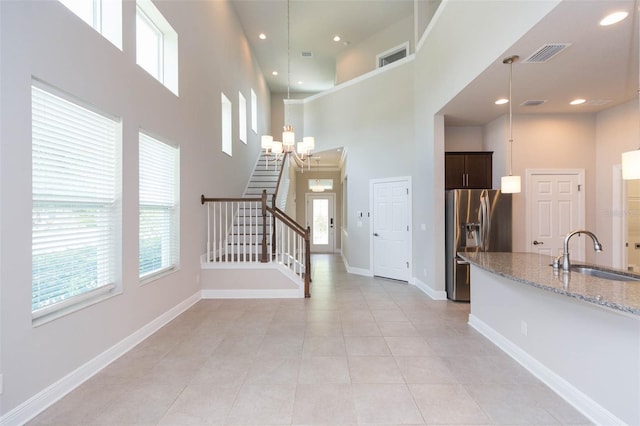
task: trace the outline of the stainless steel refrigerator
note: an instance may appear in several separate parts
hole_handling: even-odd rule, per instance
[[[504,194],[497,190],[474,190],[458,189],[446,191],[446,221],[445,225],[446,249],[446,289],[448,298],[457,301],[470,301],[470,265],[456,254],[459,252],[476,252],[480,251],[507,252],[512,251],[512,201],[511,194]]]

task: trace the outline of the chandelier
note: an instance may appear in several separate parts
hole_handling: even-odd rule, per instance
[[[302,141],[296,144],[294,128],[292,125],[285,124],[283,128],[282,137],[282,141],[274,140],[273,136],[269,135],[262,135],[261,140],[261,148],[264,149],[267,157],[267,167],[270,154],[274,155],[276,163],[284,154],[289,153],[294,162],[303,170],[306,163],[310,168],[310,164],[306,160],[312,155],[311,152],[315,147],[315,138],[309,136],[303,137]],[[285,102],[285,121],[287,118],[286,110],[290,99],[290,4],[290,0],[287,0],[287,102]]]

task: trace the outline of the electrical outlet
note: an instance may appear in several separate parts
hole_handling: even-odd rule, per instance
[[[0,374],[0,396],[3,392],[3,376],[4,375]]]
[[[425,278],[427,275],[427,269],[425,269],[427,268],[423,269],[423,274]]]
[[[200,284],[200,276],[199,272],[196,276],[196,283],[199,284]]]
[[[526,322],[523,320],[521,320],[521,325],[520,330],[521,328],[521,334],[525,336],[529,335],[528,334],[528,327],[527,322]]]

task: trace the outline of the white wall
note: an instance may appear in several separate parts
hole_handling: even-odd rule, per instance
[[[347,190],[349,195],[347,229],[349,244],[342,243],[343,254],[351,267],[369,270],[370,224],[366,214],[369,210],[369,180],[378,178],[407,176],[412,167],[414,138],[413,129],[413,61],[406,61],[399,65],[393,64],[381,72],[375,72],[367,79],[306,99],[304,107],[305,130],[315,136],[316,150],[322,151],[344,147],[349,151],[344,173],[348,175]],[[364,211],[364,218],[359,226],[355,211]]]
[[[596,205],[595,232],[604,247],[603,253],[598,256],[598,261],[610,266],[612,262],[612,249],[613,235],[612,222],[615,215],[624,214],[629,212],[620,212],[619,207],[613,205],[613,166],[621,164],[621,153],[638,148],[640,132],[638,118],[638,102],[634,100],[596,114],[596,140],[595,153],[597,160],[595,165],[597,178],[595,183],[596,187]]]
[[[434,291],[443,291],[445,282],[444,237],[444,121],[438,111],[490,64],[502,58],[509,47],[559,3],[555,1],[482,2],[468,1],[449,1],[441,4],[417,48],[415,64],[414,109],[414,119],[416,140],[412,154],[414,158],[414,187],[421,189],[414,192],[413,207],[414,277],[422,281]]]
[[[4,380],[0,414],[5,414],[183,301],[198,293],[199,255],[205,251],[205,211],[199,201],[200,194],[211,196],[240,196],[259,151],[259,136],[249,131],[249,145],[238,143],[237,102],[239,89],[249,101],[251,87],[257,92],[259,103],[259,133],[268,130],[270,99],[267,87],[233,11],[228,2],[156,2],[157,6],[179,35],[180,81],[178,98],[135,64],[135,1],[123,2],[123,51],[119,50],[56,1],[0,1],[1,74],[1,83],[0,208],[1,226],[0,261],[3,266],[0,277],[1,309],[0,371]],[[122,294],[35,328],[31,319],[31,80],[32,76],[73,95],[109,114],[123,118],[123,150]],[[139,127],[181,146],[181,266],[179,271],[143,286],[138,283],[138,206],[137,137]],[[234,102],[233,158],[223,155],[220,148],[220,91]]]
[[[595,116],[591,114],[571,114],[537,115],[514,115],[513,122],[513,174],[522,176],[523,187],[521,194],[513,194],[513,251],[522,252],[530,251],[531,246],[526,240],[526,200],[525,175],[526,169],[585,169],[585,225],[587,229],[595,229],[596,182],[595,159]],[[586,250],[587,260],[593,261],[593,250]]]
[[[409,42],[409,53],[414,53],[414,17],[410,16],[393,24],[385,29],[363,41],[355,45],[350,47],[336,58],[336,84],[342,83],[367,73],[377,68],[376,56],[396,47],[406,42]]]

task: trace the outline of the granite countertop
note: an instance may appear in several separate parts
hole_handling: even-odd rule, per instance
[[[566,274],[561,270],[555,272],[551,265],[553,257],[531,253],[502,253],[498,252],[474,253],[467,253],[459,252],[459,256],[476,266],[493,273],[514,280],[518,282],[562,295],[579,299],[583,301],[639,316],[640,318],[640,281],[615,281],[598,278],[576,272]],[[574,262],[580,264],[584,262]]]

